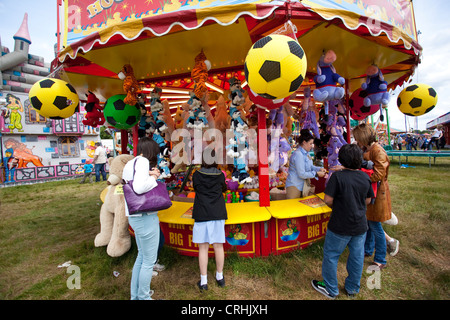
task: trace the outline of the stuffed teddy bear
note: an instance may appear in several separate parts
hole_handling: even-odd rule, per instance
[[[184,127],[183,120],[184,119],[183,114],[183,110],[178,107],[177,106],[177,111],[175,112],[174,121],[174,125],[175,129],[182,129]]]
[[[215,114],[214,118],[215,128],[219,130],[223,133],[229,128],[230,117],[227,110],[227,106],[223,97],[224,96],[220,96],[217,101]]]
[[[387,83],[384,79],[383,75],[380,69],[374,64],[373,64],[367,68],[366,75],[366,82],[362,83],[361,89],[366,91],[368,95],[365,97],[363,102],[364,106],[368,107],[372,105],[380,105],[380,118],[382,122],[384,118],[382,112],[382,105],[386,105],[389,103],[390,97],[389,93],[387,91]]]
[[[178,136],[182,130],[176,132],[177,140],[172,134],[171,139],[172,147],[170,156],[171,160],[174,165],[170,171],[173,175],[181,171],[185,171],[186,167],[187,159],[182,155],[186,155],[185,147],[185,143],[183,141],[183,136],[181,135]],[[175,130],[183,129],[185,125],[185,118],[188,112],[187,109],[189,105],[185,104],[181,106],[183,108],[178,107],[174,119],[174,126]]]
[[[82,123],[86,126],[96,127],[104,124],[105,120],[102,110],[103,110],[99,103],[99,99],[97,98],[95,94],[89,91],[89,95],[87,94],[86,93],[87,98],[87,102],[85,106],[85,109],[87,113],[85,115],[85,119],[83,119]]]
[[[119,73],[118,75],[121,80],[123,80],[123,88],[126,94],[124,101],[126,104],[134,106],[137,102],[137,98],[136,96],[138,92],[140,89],[139,85],[134,75],[134,73],[133,69],[130,64],[125,64],[122,69]]]
[[[175,129],[175,122],[173,117],[172,119],[172,116],[169,103],[167,99],[166,99],[162,101],[163,109],[162,113],[161,111],[162,116],[162,120],[165,124],[167,127],[167,129],[165,133],[165,139],[169,141],[170,136]]]
[[[172,136],[171,142],[173,147],[171,151],[170,157],[171,161],[174,165],[170,172],[173,174],[179,173],[177,172],[181,171],[185,171],[186,169],[186,165],[189,161],[187,155],[188,154],[186,148],[187,148],[186,144],[184,140],[185,137],[180,134],[176,137]],[[181,129],[180,131],[177,133],[181,133]]]
[[[119,257],[128,251],[131,246],[131,241],[128,229],[128,220],[125,213],[125,201],[123,193],[120,189],[122,180],[123,169],[128,161],[134,159],[133,155],[123,154],[114,158],[110,158],[110,167],[109,176],[107,181],[108,185],[105,199],[100,211],[100,232],[96,237],[94,243],[95,247],[107,246],[107,254],[112,257]]]

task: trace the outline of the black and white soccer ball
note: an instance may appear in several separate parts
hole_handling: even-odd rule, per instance
[[[62,80],[46,78],[35,83],[30,90],[29,95],[29,99],[33,108],[42,116],[52,119],[63,119],[71,116],[79,110],[79,98],[76,91],[72,85]]]
[[[307,66],[307,60],[303,49],[295,39],[284,35],[269,35],[255,42],[247,54],[244,67],[245,74],[248,85],[253,92],[262,97],[268,99],[280,99],[288,97],[298,89],[304,80]]]
[[[436,106],[438,98],[437,93],[431,86],[424,84],[414,84],[409,86],[402,90],[398,96],[397,101],[397,105],[400,111],[406,115],[413,116],[419,116],[429,112]]]

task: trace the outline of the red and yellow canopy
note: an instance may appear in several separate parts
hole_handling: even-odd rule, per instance
[[[308,61],[308,75],[315,75],[315,66],[324,50],[333,49],[338,58],[334,65],[339,74],[348,79],[350,92],[356,90],[364,80],[366,68],[374,62],[380,67],[391,88],[401,84],[411,76],[420,60],[421,47],[418,43],[411,0],[345,0],[279,1],[185,0],[172,0],[161,6],[161,2],[153,0],[127,0],[123,1],[105,0],[65,0],[65,26],[61,43],[64,47],[53,64],[54,68],[60,67],[63,77],[75,87],[82,97],[90,89],[103,101],[112,95],[123,93],[122,81],[116,76],[124,64],[132,64],[136,77],[143,87],[157,84],[168,87],[190,88],[190,73],[196,56],[202,49],[211,62],[210,79],[211,86],[228,90],[227,77],[243,69],[244,60],[249,49],[256,40],[273,32],[281,27],[289,20],[297,27],[296,35],[306,54]]]

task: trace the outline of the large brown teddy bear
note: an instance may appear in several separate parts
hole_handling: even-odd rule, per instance
[[[96,247],[107,246],[107,254],[112,257],[119,257],[128,251],[131,246],[131,240],[128,228],[128,219],[125,213],[125,202],[122,190],[120,189],[122,180],[122,175],[123,169],[128,161],[134,159],[133,155],[124,154],[116,157],[110,161],[110,166],[109,177],[107,181],[109,185],[105,190],[106,194],[104,198],[100,213],[100,223],[101,225],[100,232],[96,237],[94,243]],[[118,190],[115,189],[119,186]]]

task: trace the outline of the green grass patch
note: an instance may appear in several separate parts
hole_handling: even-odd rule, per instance
[[[91,299],[128,300],[132,268],[137,254],[136,244],[133,239],[131,250],[120,258],[111,258],[106,253],[106,248],[94,248],[94,239],[100,228],[99,215],[101,204],[99,196],[106,185],[101,183],[79,185],[77,179],[0,189],[1,210],[0,229],[0,299],[6,300],[23,299]],[[387,233],[400,241],[400,251],[396,257],[387,256],[388,266],[381,273],[381,289],[370,289],[367,283],[373,275],[366,270],[372,260],[367,257],[361,281],[361,291],[356,299],[421,299],[450,300],[449,288],[450,270],[449,240],[450,188],[450,159],[440,158],[429,169],[428,159],[409,157],[409,165],[416,167],[400,168],[395,158],[391,163],[389,180],[392,200],[392,208],[400,223],[395,226],[384,226]],[[159,258],[167,269],[152,279],[152,288],[155,292],[154,298],[187,300],[206,299],[210,300],[221,299],[239,300],[246,299],[323,299],[320,295],[311,288],[310,279],[320,279],[323,248],[323,241],[319,241],[307,248],[269,257],[243,258],[234,253],[226,256],[224,273],[227,285],[225,289],[218,288],[214,283],[215,265],[214,258],[210,258],[208,266],[209,292],[199,294],[196,284],[199,278],[198,261],[196,257],[183,256],[165,246]],[[61,263],[69,261],[80,268],[81,289],[69,289],[66,284],[71,275],[66,268],[57,268]],[[345,279],[347,251],[339,259],[338,277],[341,293]],[[339,299],[348,299],[342,293]]]

